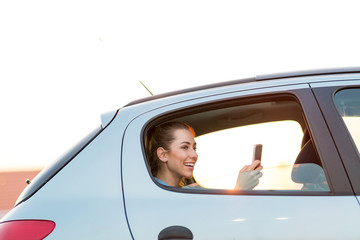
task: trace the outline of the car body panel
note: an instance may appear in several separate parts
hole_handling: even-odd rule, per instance
[[[102,114],[101,117],[101,124],[104,129],[112,120],[113,120],[116,115],[118,111],[119,110],[114,110],[116,111],[112,111]]]
[[[115,124],[109,126],[81,152],[69,163],[30,198],[17,206],[1,220],[6,221],[18,219],[40,219],[51,220],[56,223],[55,229],[47,239],[69,239],[69,232],[72,239],[130,239],[131,237],[125,216],[121,183],[120,164],[120,151],[122,131],[121,124]]]
[[[336,239],[342,236],[334,224],[340,217],[347,228],[349,239],[355,239],[360,233],[353,220],[358,214],[360,210],[356,199],[350,189],[349,182],[345,183],[349,196],[293,196],[289,195],[277,196],[268,192],[257,195],[235,195],[207,194],[203,192],[184,193],[161,188],[151,178],[148,170],[144,161],[144,153],[137,150],[141,148],[142,130],[149,120],[170,112],[176,109],[230,99],[264,94],[300,91],[305,91],[308,95],[304,94],[307,98],[302,101],[312,101],[312,107],[317,107],[308,85],[304,84],[268,88],[252,89],[221,93],[212,96],[183,101],[156,108],[135,118],[128,127],[124,136],[122,164],[125,204],[130,227],[135,239],[155,239],[161,230],[172,225],[179,225],[189,228],[193,233],[196,239],[236,239],[240,237],[247,239],[322,239]],[[329,154],[335,153],[334,161],[338,161],[337,172],[332,174],[339,174],[346,178],[333,143],[322,154],[323,158],[331,156]],[[308,123],[315,128],[319,127],[316,131],[329,134],[325,126],[317,126],[324,123],[319,109],[315,117],[315,122]],[[318,139],[319,145],[329,143]],[[344,207],[339,210],[339,204]],[[136,175],[131,174],[136,171]],[[346,215],[346,220],[342,217]]]

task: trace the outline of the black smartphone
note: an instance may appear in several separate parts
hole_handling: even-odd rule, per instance
[[[263,148],[262,144],[255,144],[254,146],[253,157],[253,161],[258,160],[260,160],[261,162],[262,152],[262,146]]]

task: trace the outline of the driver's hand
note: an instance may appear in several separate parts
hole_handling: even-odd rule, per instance
[[[242,168],[239,172],[236,185],[234,190],[251,190],[259,184],[259,178],[261,178],[263,174],[262,175],[261,171],[263,168],[260,161],[259,160],[255,160],[251,165],[247,165]]]

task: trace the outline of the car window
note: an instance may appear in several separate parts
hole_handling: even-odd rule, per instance
[[[207,134],[196,138],[198,149],[199,158],[194,173],[197,181],[202,185],[211,188],[219,188],[234,189],[239,169],[246,165],[251,164],[252,160],[253,149],[255,144],[262,144],[263,148],[262,155],[263,176],[259,184],[255,189],[300,189],[301,184],[295,183],[291,180],[291,171],[296,157],[299,151],[302,137],[302,131],[300,125],[295,121],[279,121],[245,126],[228,129]]]
[[[198,158],[193,172],[196,182],[206,189],[217,189],[234,190],[238,182],[239,172],[244,166],[252,163],[254,144],[262,144],[263,148],[262,155],[262,176],[255,187],[247,190],[263,190],[280,191],[284,190],[299,191],[330,191],[322,164],[318,156],[299,103],[293,97],[283,97],[267,98],[262,100],[254,99],[243,101],[233,101],[226,104],[215,106],[201,106],[192,111],[185,111],[182,116],[167,121],[178,121],[187,123],[193,128],[196,134],[195,140],[197,145]]]
[[[302,155],[300,153],[301,150],[306,151],[310,146],[313,150],[312,142],[302,145],[304,134],[298,122],[291,120],[285,120],[256,124],[233,128],[204,135],[196,138],[198,149],[199,158],[194,173],[195,178],[199,184],[207,188],[230,189],[234,189],[237,179],[239,171],[243,166],[251,164],[253,151],[255,144],[262,144],[263,147],[262,156],[263,175],[254,190],[306,190],[327,191],[329,190],[324,172],[318,159],[315,163],[310,157],[306,156],[304,160],[300,160]]]
[[[360,149],[360,89],[345,89],[340,91],[335,94],[335,102],[337,109],[345,123],[348,130],[359,153]]]

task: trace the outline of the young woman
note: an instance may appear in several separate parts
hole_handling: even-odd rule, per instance
[[[191,179],[193,176],[193,172],[198,156],[196,152],[195,132],[191,127],[186,124],[178,122],[168,122],[155,127],[150,131],[146,143],[147,156],[151,169],[151,173],[159,183],[167,186],[180,187],[184,185],[185,179]],[[249,190],[254,188],[259,183],[259,179],[262,175],[260,161],[256,160],[250,165],[245,165],[239,172],[235,190]],[[196,182],[195,184],[191,184],[191,186],[199,186]]]

